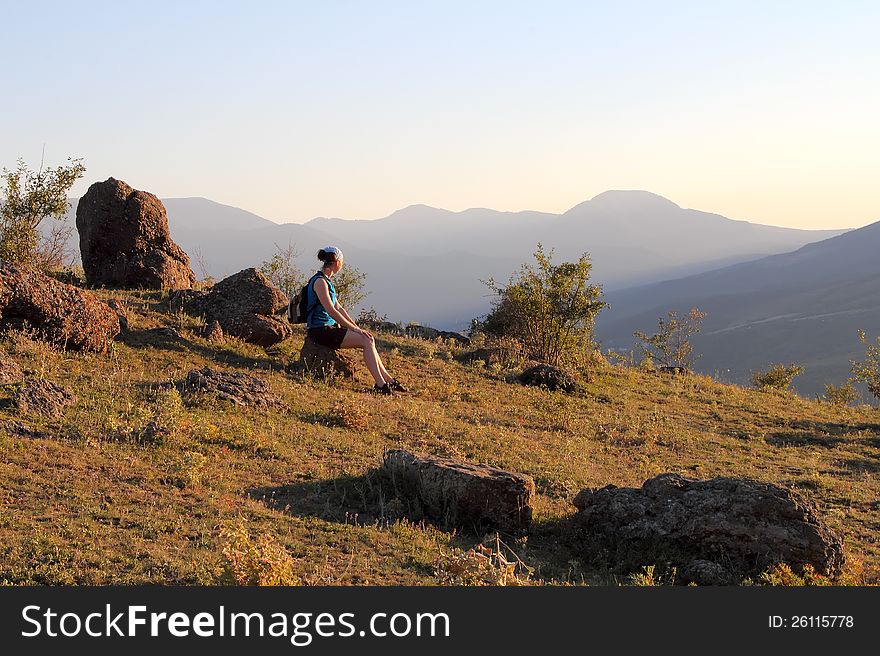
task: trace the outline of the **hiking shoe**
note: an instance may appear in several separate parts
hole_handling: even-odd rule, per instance
[[[392,388],[387,383],[381,386],[375,384],[374,387],[371,391],[376,394],[392,396],[393,394]]]
[[[408,392],[409,390],[404,386],[396,379],[392,378],[393,379],[386,384],[392,390],[396,392]]]

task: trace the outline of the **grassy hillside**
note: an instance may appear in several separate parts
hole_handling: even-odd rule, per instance
[[[402,447],[423,454],[447,455],[496,465],[533,475],[537,484],[536,524],[528,539],[508,543],[539,583],[611,583],[624,580],[593,568],[560,543],[560,520],[575,511],[569,502],[583,486],[639,486],[646,478],[669,471],[696,477],[744,475],[800,489],[818,503],[831,525],[844,535],[849,554],[848,582],[877,582],[880,563],[880,464],[880,417],[872,407],[840,408],[786,394],[768,393],[715,383],[707,377],[662,377],[621,366],[595,365],[582,393],[567,395],[512,384],[513,370],[459,364],[450,345],[378,334],[380,348],[392,373],[412,386],[413,392],[387,399],[366,393],[372,382],[362,366],[356,380],[304,381],[284,372],[302,341],[298,336],[271,353],[230,338],[218,346],[196,336],[197,320],[167,313],[160,293],[105,293],[123,299],[131,311],[131,332],[106,355],[63,353],[20,334],[7,335],[2,347],[22,368],[72,389],[78,398],[59,421],[20,416],[7,402],[0,415],[0,527],[0,582],[12,584],[219,583],[243,568],[262,568],[282,581],[315,584],[427,584],[468,579],[456,566],[481,537],[449,533],[399,519],[400,504],[389,498],[373,472],[386,448]],[[266,379],[286,409],[243,409],[209,398],[184,400],[170,383],[203,366],[249,372]],[[145,330],[166,325],[176,328],[184,339],[166,338]],[[36,436],[22,436],[22,424]]]

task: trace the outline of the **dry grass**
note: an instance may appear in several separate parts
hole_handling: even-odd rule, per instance
[[[126,301],[134,334],[105,355],[62,353],[19,334],[7,336],[3,346],[22,367],[71,388],[79,400],[57,421],[18,416],[8,407],[0,409],[1,421],[19,421],[50,436],[38,439],[0,435],[0,581],[13,584],[218,583],[228,580],[346,584],[433,584],[471,577],[483,581],[509,572],[511,562],[527,567],[529,583],[607,583],[615,579],[583,562],[559,541],[559,521],[574,512],[569,500],[582,488],[610,484],[634,486],[663,471],[701,477],[746,475],[801,490],[817,502],[830,523],[844,535],[851,562],[846,582],[877,582],[880,563],[880,464],[880,417],[873,407],[853,408],[800,398],[788,392],[764,392],[720,384],[701,376],[671,377],[598,362],[579,394],[567,395],[510,384],[511,370],[458,364],[455,346],[379,334],[380,351],[391,355],[392,372],[414,390],[388,399],[366,393],[373,383],[362,367],[356,379],[325,383],[288,376],[284,370],[300,344],[295,337],[270,353],[232,338],[217,346],[196,336],[197,319],[169,314],[162,294],[107,292]],[[534,529],[527,542],[515,545],[515,553],[480,549],[481,536],[453,535],[405,521],[372,472],[389,447],[484,462],[534,475],[538,490]],[[246,371],[265,378],[288,410],[245,410],[208,399],[188,405],[168,384],[205,365]],[[137,340],[145,329],[168,325],[180,331],[183,340]],[[798,581],[786,572],[774,572],[775,582]]]

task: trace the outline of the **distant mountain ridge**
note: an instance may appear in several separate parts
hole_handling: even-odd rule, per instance
[[[555,251],[555,259],[572,259],[587,251],[593,258],[593,278],[609,290],[700,272],[774,253],[786,252],[842,232],[787,229],[730,220],[715,214],[685,209],[658,195],[640,191],[608,191],[578,205],[561,215],[534,211],[504,212],[479,207],[457,212],[421,205],[411,205],[381,219],[367,221],[318,218],[303,224],[276,224],[246,211],[199,198],[165,199],[172,238],[190,254],[196,274],[220,278],[269,259],[278,247],[292,243],[303,253],[297,262],[305,272],[316,266],[315,251],[332,242],[345,250],[347,261],[367,274],[370,293],[365,302],[396,321],[416,321],[444,329],[460,329],[488,310],[492,299],[481,281],[493,277],[504,281],[529,259],[538,242]]]

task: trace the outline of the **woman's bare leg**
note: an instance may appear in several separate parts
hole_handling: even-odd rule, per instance
[[[376,352],[376,356],[379,369],[386,383],[390,382],[393,378],[384,366],[380,356],[375,348],[375,342],[373,342],[373,347]]]
[[[374,341],[361,334],[348,330],[339,348],[345,349],[350,348],[359,348],[363,350],[364,361],[367,367],[374,379],[376,385],[384,385],[386,380],[382,372],[385,368],[380,366],[380,361],[375,346]]]

